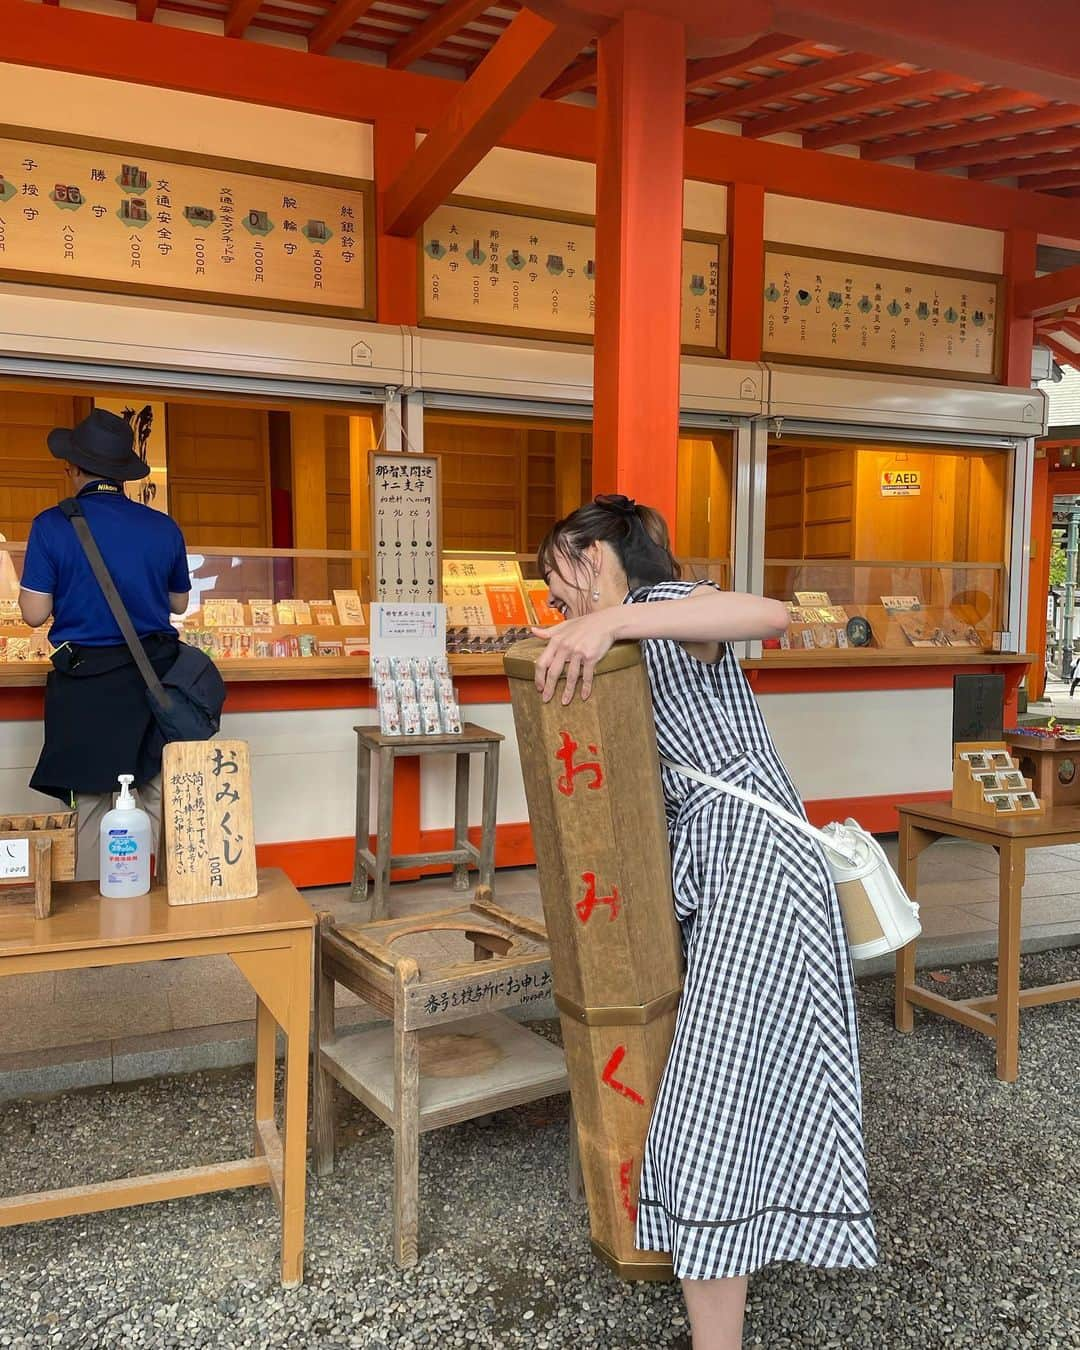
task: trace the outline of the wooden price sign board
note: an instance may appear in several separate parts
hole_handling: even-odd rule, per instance
[[[912,263],[767,243],[763,316],[763,356],[794,362],[992,382],[1001,379],[1001,278],[985,273],[955,271]]]
[[[214,740],[166,744],[163,756],[163,806],[168,867],[167,896],[170,906],[250,898],[258,894],[249,751],[244,741]]]
[[[573,341],[591,342],[594,328],[596,251],[594,222],[590,216],[549,212],[475,199],[455,198],[435,211],[424,225],[420,261],[420,323],[425,326]],[[684,352],[721,357],[726,351],[727,307],[727,242],[724,236],[690,232],[684,235],[682,341]]]
[[[370,463],[372,591],[376,603],[434,604],[440,599],[441,500],[439,457],[421,454],[374,451]]]
[[[0,279],[364,319],[374,318],[374,242],[372,185],[368,182],[108,141],[0,126]]]

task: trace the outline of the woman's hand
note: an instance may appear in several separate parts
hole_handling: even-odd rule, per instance
[[[566,679],[562,704],[570,704],[579,685],[582,699],[588,699],[591,694],[595,667],[616,641],[619,609],[613,608],[570,619],[553,628],[533,628],[533,634],[547,643],[547,648],[536,663],[536,685],[546,703],[554,697],[559,680],[565,669]]]

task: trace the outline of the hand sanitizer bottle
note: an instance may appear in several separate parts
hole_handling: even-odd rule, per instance
[[[150,888],[151,844],[151,826],[149,816],[137,807],[130,790],[134,775],[119,775],[121,790],[116,807],[105,815],[100,829],[100,894],[106,898],[124,898],[145,895]]]

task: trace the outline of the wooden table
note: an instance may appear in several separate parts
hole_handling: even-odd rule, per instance
[[[480,885],[492,888],[494,880],[494,857],[500,745],[504,738],[501,734],[467,722],[459,735],[389,736],[370,726],[356,726],[357,748],[356,820],[352,900],[367,904],[369,877],[374,883],[369,912],[362,915],[365,920],[381,920],[387,916],[391,869],[453,864],[455,890],[469,889],[469,865],[477,864]],[[422,757],[433,754],[454,754],[456,761],[454,831],[453,848],[444,851],[410,854],[392,854],[394,765],[397,758]],[[480,846],[472,845],[468,835],[470,763],[472,754],[483,755],[483,790]],[[376,851],[370,849],[370,787],[373,761],[378,763]]]
[[[257,996],[255,1087],[254,1156],[226,1162],[0,1199],[0,1227],[94,1212],[244,1186],[270,1185],[281,1215],[281,1279],[286,1288],[300,1285],[303,1275],[306,1136],[311,975],[314,914],[282,872],[272,869],[260,872],[257,899],[169,907],[163,887],[137,899],[104,900],[92,882],[56,886],[52,916],[40,921],[21,911],[0,915],[0,976],[133,964],[171,958],[229,955]],[[276,1027],[286,1035],[284,1139],[275,1124]]]
[[[900,1032],[913,1031],[913,1007],[917,1005],[989,1036],[996,1043],[996,1070],[998,1079],[1011,1082],[1018,1078],[1019,1010],[1080,997],[1080,980],[1021,990],[1019,980],[1022,894],[1027,849],[1080,843],[1080,807],[1060,808],[1037,817],[993,817],[957,811],[949,803],[923,803],[899,806],[899,876],[912,900],[917,898],[918,858],[929,846],[941,838],[957,838],[990,845],[999,854],[998,991],[994,996],[953,1001],[915,984],[915,942],[897,952],[895,1020]]]

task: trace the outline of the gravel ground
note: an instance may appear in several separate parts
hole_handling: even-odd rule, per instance
[[[589,1255],[585,1210],[566,1201],[567,1107],[558,1099],[426,1136],[421,1142],[422,1259],[414,1271],[400,1275],[389,1263],[390,1134],[344,1093],[339,1099],[339,1162],[334,1177],[309,1184],[305,1286],[286,1293],[276,1284],[277,1238],[272,1202],[264,1190],[229,1193],[0,1231],[0,1347],[318,1347],[322,1350],[529,1346],[541,1350],[643,1350],[690,1345],[681,1302],[674,1286],[622,1286]],[[891,981],[878,978],[859,988],[867,1133],[882,1260],[875,1272],[832,1274],[775,1266],[752,1279],[745,1345],[772,1350],[990,1350],[995,1347],[1080,1349],[1080,1002],[1023,1013],[1020,1082],[1010,1087],[994,1080],[990,1046],[980,1035],[918,1014],[913,1038],[891,1030]],[[0,1107],[0,1190],[7,1194],[237,1156],[249,1148],[250,1076],[239,1071],[164,1080]],[[1080,978],[1080,949],[1025,958],[1022,977],[1028,985]],[[954,997],[993,991],[993,970],[973,966],[939,976],[936,986]]]

